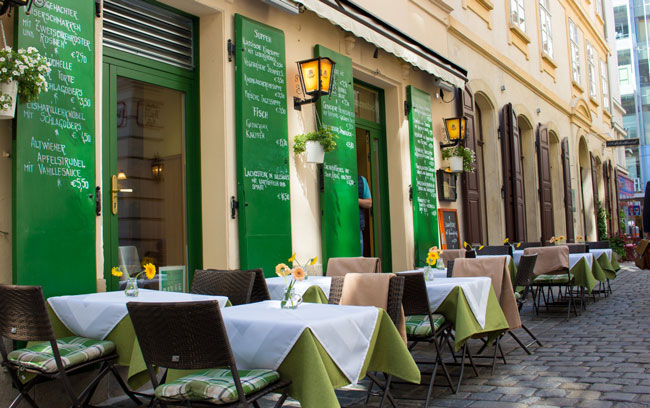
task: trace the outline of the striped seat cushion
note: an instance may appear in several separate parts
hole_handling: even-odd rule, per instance
[[[61,358],[64,368],[69,368],[114,353],[115,349],[114,343],[110,341],[95,340],[81,337],[72,336],[56,340],[60,352]],[[14,365],[46,373],[54,373],[58,371],[50,342],[43,342],[32,345],[28,347],[12,351],[8,355],[8,360]]]
[[[232,376],[232,372],[228,369],[211,369],[182,377],[172,382],[158,386],[155,391],[156,397],[164,401],[181,401],[185,400],[209,402],[216,404],[227,404],[237,401],[239,397]],[[281,376],[276,371],[264,369],[238,370],[245,396],[251,395],[278,381]]]
[[[534,279],[533,284],[564,284],[569,283],[570,278],[568,274],[565,273],[561,274],[545,274],[539,275]],[[573,277],[571,274],[571,280]]]
[[[429,337],[433,335],[430,324],[430,321],[426,315],[412,315],[406,317],[405,322],[407,336],[414,337]],[[432,314],[432,320],[436,331],[445,323],[445,319],[443,315],[439,314]]]

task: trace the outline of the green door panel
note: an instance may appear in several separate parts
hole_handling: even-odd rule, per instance
[[[320,98],[317,104],[322,126],[331,128],[339,136],[336,149],[326,154],[322,169],[321,204],[321,221],[323,268],[325,273],[328,259],[332,257],[351,257],[360,255],[360,230],[358,196],[356,147],[353,79],[351,59],[317,44],[315,48],[316,56],[331,58],[335,63],[335,87],[332,95]]]
[[[433,246],[439,246],[439,234],[438,229],[437,206],[436,174],[434,156],[434,142],[432,125],[431,102],[429,94],[412,86],[407,86],[407,96],[410,108],[409,118],[412,189],[413,193],[413,212],[415,255],[416,266],[422,266],[427,256],[428,249]]]
[[[23,285],[42,285],[45,296],[87,293],[96,291],[95,162],[95,132],[94,128],[95,94],[94,44],[95,22],[95,3],[90,1],[80,2],[76,0],[54,0],[47,2],[61,7],[44,7],[27,17],[23,7],[17,12],[16,45],[20,48],[35,47],[52,63],[52,71],[48,79],[49,91],[41,94],[37,102],[19,104],[16,111],[13,182],[13,283]],[[48,35],[49,30],[59,35]]]
[[[284,33],[277,29],[236,14],[235,18],[236,68],[236,126],[238,197],[239,205],[239,243],[241,268],[263,268],[266,276],[273,276],[275,265],[291,256],[291,222],[287,109],[285,44]]]

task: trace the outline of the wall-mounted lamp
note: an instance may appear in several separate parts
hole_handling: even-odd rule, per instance
[[[301,110],[302,105],[316,102],[321,96],[330,94],[334,84],[334,76],[335,62],[329,58],[325,57],[320,57],[298,62],[298,69],[303,93],[313,98],[302,100],[298,97],[294,97],[294,109]]]
[[[125,172],[123,171],[119,171],[117,175],[117,180],[126,180],[127,178],[127,176]]]
[[[0,6],[0,16],[5,14],[15,8],[22,6],[27,6],[26,14],[29,15],[32,7],[34,3],[34,0],[4,0]],[[37,7],[42,7],[42,5],[38,5],[39,2],[37,2]]]
[[[441,149],[458,145],[462,141],[464,140],[466,132],[466,127],[467,119],[464,117],[457,117],[455,118],[450,118],[444,119],[445,125],[445,132],[449,143],[445,144],[441,143],[440,144]]]
[[[156,155],[152,161],[151,170],[153,178],[155,181],[159,181],[162,179],[163,171],[163,164],[162,160],[158,157]]]

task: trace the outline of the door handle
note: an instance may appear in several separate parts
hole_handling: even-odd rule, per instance
[[[122,189],[118,188],[117,175],[111,175],[111,210],[113,215],[117,215],[118,211],[118,192],[130,193],[134,191],[131,189]]]

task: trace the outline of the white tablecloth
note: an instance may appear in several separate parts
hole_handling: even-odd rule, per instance
[[[211,300],[218,300],[220,307],[224,309],[229,298],[221,296],[212,296],[152,290],[140,289],[138,297],[127,297],[123,291],[107,292],[80,295],[51,297],[47,301],[61,322],[72,332],[76,335],[88,338],[103,340],[128,313],[126,305],[129,302],[181,302]]]
[[[294,310],[281,310],[279,301],[266,301],[226,308],[222,311],[229,338],[237,364],[239,369],[262,368],[277,370],[280,365],[305,329],[309,328],[333,360],[352,384],[357,383],[368,352],[370,341],[375,329],[379,310],[374,307],[346,306],[304,303]]]
[[[427,281],[426,284],[431,310],[435,311],[455,287],[460,286],[477,321],[483,329],[485,327],[487,304],[492,280],[488,277],[470,277],[448,278],[444,277],[439,279],[437,278],[432,281]]]
[[[315,285],[319,286],[328,298],[329,296],[331,281],[331,277],[321,276],[311,276],[307,279],[302,281],[297,281],[294,287],[296,293],[302,296],[309,287]],[[286,290],[286,283],[284,278],[278,277],[274,277],[270,278],[266,278],[266,282],[270,293],[271,300],[282,300]]]
[[[588,253],[569,254],[569,269],[572,269],[575,265],[580,259],[585,258],[588,266],[591,270],[592,267],[594,256],[592,252]],[[514,250],[514,262],[518,267],[521,256],[524,254],[524,250]]]
[[[612,251],[611,247],[606,249],[590,249],[590,253],[592,253],[594,258],[595,259],[599,259],[602,255],[603,253],[607,254],[607,256],[610,262],[611,262],[612,258]]]

